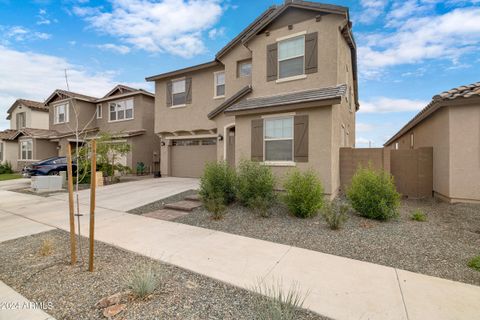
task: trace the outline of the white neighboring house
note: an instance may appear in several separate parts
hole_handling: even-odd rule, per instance
[[[43,102],[39,102],[25,99],[17,99],[7,111],[7,120],[10,120],[10,128],[0,132],[0,163],[10,162],[14,170],[21,170],[23,165],[29,162],[41,159],[35,159],[33,150],[36,143],[37,138],[36,134],[41,133],[42,137],[45,136],[45,130],[49,130],[49,109],[45,106]],[[44,149],[39,146],[39,150]]]

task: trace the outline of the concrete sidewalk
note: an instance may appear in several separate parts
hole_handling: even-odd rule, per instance
[[[0,320],[26,320],[24,319],[33,320],[56,320],[39,308],[41,307],[48,308],[48,302],[38,302],[42,305],[36,305],[11,288],[1,281],[0,282]]]
[[[388,267],[236,235],[134,215],[110,209],[98,209],[96,216],[96,239],[135,252],[250,290],[260,279],[267,282],[282,281],[287,288],[291,282],[297,282],[302,289],[309,292],[304,306],[315,312],[336,319],[453,319],[480,319],[480,287],[413,273]],[[54,227],[68,230],[68,204],[62,199],[43,198],[0,190],[0,211],[4,216],[17,215]],[[82,234],[87,235],[88,216],[82,216]],[[81,204],[81,211],[88,214],[88,207]]]

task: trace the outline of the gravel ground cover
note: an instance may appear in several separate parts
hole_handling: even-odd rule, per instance
[[[174,195],[167,198],[162,199],[128,211],[130,213],[137,214],[141,215],[142,214],[148,213],[162,209],[163,209],[165,204],[167,204],[183,200],[187,196],[197,194],[198,191],[194,190],[188,190]]]
[[[480,273],[467,266],[469,260],[480,253],[480,205],[458,204],[453,205],[432,200],[403,200],[399,218],[388,222],[380,222],[367,219],[350,212],[348,220],[342,229],[337,231],[330,230],[320,215],[310,219],[301,219],[291,216],[283,205],[277,205],[272,208],[272,216],[268,218],[261,218],[250,211],[236,204],[229,207],[223,219],[218,221],[210,218],[210,213],[202,207],[187,215],[173,221],[187,224],[304,248],[370,262],[477,285],[480,285]],[[427,216],[427,222],[412,221],[410,217],[414,209],[421,209]]]
[[[0,243],[0,252],[2,252],[2,262],[0,266],[0,279],[29,299],[47,305],[48,301],[53,303],[53,308],[45,311],[57,319],[105,319],[100,308],[94,306],[100,299],[126,290],[128,274],[137,267],[147,265],[161,271],[162,277],[161,284],[152,295],[143,300],[130,299],[126,302],[126,309],[112,319],[253,319],[255,294],[173,266],[166,264],[98,242],[96,242],[95,273],[86,272],[86,265],[73,267],[69,265],[68,233],[58,230],[43,233]],[[40,255],[39,250],[44,239],[49,239],[53,244],[53,252],[47,256]],[[300,310],[297,319],[328,319],[304,310]],[[83,249],[87,248],[87,240],[83,238]]]

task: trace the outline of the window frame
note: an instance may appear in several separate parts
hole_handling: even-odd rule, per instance
[[[103,117],[103,111],[102,104],[97,104],[96,107],[96,119],[102,119]]]
[[[410,134],[410,148],[413,149],[414,149],[414,144],[415,140],[414,138],[414,134],[412,131]]]
[[[294,131],[295,119],[294,121],[295,115],[280,115],[278,116],[271,116],[263,118],[263,162],[267,164],[294,164],[295,155],[294,154],[295,146]],[[267,160],[266,147],[268,141],[292,141],[291,148],[291,160]],[[292,124],[291,129],[291,138],[266,138],[267,123],[268,121],[277,120],[283,120],[286,119],[290,119]]]
[[[242,60],[237,62],[237,78],[247,78],[252,76],[252,67],[253,69],[252,59],[245,59],[247,60]],[[250,66],[250,73],[247,75],[242,75],[240,71],[241,70],[241,66],[245,64],[249,64]]]
[[[2,141],[0,141],[0,162],[1,164],[4,160],[4,142]]]
[[[305,39],[306,31],[277,39],[277,82],[290,81],[288,80],[302,79],[306,77],[305,70]],[[280,59],[280,44],[286,42],[296,40],[294,39],[301,38],[303,39],[303,55],[294,56],[284,59]],[[283,61],[299,58],[299,57],[303,57],[303,70],[301,74],[284,77],[281,77],[280,70],[280,63]]]
[[[225,90],[226,86],[225,82],[226,82],[225,76],[226,76],[224,69],[223,71],[220,71],[214,72],[214,99],[220,98],[224,98],[225,96]],[[219,74],[223,74],[224,78],[224,82],[223,84],[224,88],[224,92],[223,95],[218,95],[218,86],[222,86],[217,84],[218,75],[221,75]]]
[[[108,103],[108,121],[109,123],[126,121],[134,120],[134,114],[135,106],[133,97],[128,99],[125,99],[112,101]],[[127,103],[128,101],[132,101],[131,107],[132,113],[131,119],[126,117],[127,111],[131,108],[127,108]],[[120,103],[125,103],[123,110],[119,110],[115,106],[115,111],[110,110],[113,104],[114,104],[119,107]],[[119,111],[123,111],[124,116],[123,119],[119,119],[118,114],[119,116]],[[112,113],[115,113],[115,118],[113,121],[112,118]]]
[[[69,121],[69,102],[63,102],[54,105],[54,124],[61,124],[68,123]],[[58,109],[62,106],[65,108],[64,113],[64,121],[62,122],[59,121],[59,116]]]
[[[21,140],[20,143],[20,160],[33,160],[33,141],[32,139],[28,139],[26,140]],[[26,154],[26,157],[24,157],[23,152],[23,145],[25,144],[30,146],[29,151],[28,148],[25,150]],[[32,157],[28,158],[28,152],[30,152]]]
[[[187,96],[187,88],[186,77],[181,77],[183,78],[172,79],[171,82],[171,104],[170,108],[175,108],[184,107],[186,106]],[[185,95],[185,99],[184,103],[180,104],[174,104],[174,95],[177,94],[181,94],[179,93],[184,93]],[[174,93],[174,83],[182,81],[184,82],[184,92]]]
[[[15,118],[16,124],[16,129],[19,129],[26,128],[26,112],[24,111],[16,114]],[[19,123],[19,119],[20,117],[24,117],[22,119],[22,124],[20,127]]]

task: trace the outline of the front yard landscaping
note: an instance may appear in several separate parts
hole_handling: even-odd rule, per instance
[[[21,174],[15,173],[3,173],[5,174],[0,174],[0,181],[3,181],[17,179],[22,178]]]
[[[249,319],[258,318],[260,306],[264,306],[265,299],[249,291],[237,288],[209,278],[99,242],[95,244],[96,252],[95,269],[94,273],[86,272],[86,267],[73,267],[69,265],[69,238],[67,232],[56,230],[0,243],[2,262],[0,266],[0,279],[30,300],[47,305],[52,302],[53,308],[45,311],[57,319],[105,319],[104,313],[121,311],[112,319]],[[281,319],[327,319],[305,310],[297,310],[293,318]],[[158,284],[153,293],[148,294],[148,290],[152,283],[155,278]],[[138,290],[147,293],[145,298],[138,298]],[[84,255],[88,246],[87,239],[83,239]],[[147,283],[137,282],[138,278],[148,279]],[[128,285],[136,282],[130,291]]]
[[[211,219],[211,213],[203,208],[197,209],[190,214],[175,220],[177,222],[304,248],[331,254],[375,263],[476,285],[480,285],[480,272],[468,267],[468,262],[480,253],[480,205],[466,204],[457,204],[453,205],[433,200],[402,200],[398,218],[387,221],[368,220],[349,210],[348,219],[340,230],[331,230],[321,215],[306,219],[299,219],[290,214],[285,205],[277,204],[272,208],[270,218],[263,218],[248,209],[237,204],[228,207],[222,220]],[[418,208],[429,218],[424,223],[412,220],[411,215]]]

